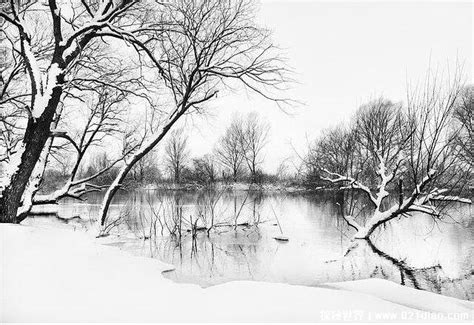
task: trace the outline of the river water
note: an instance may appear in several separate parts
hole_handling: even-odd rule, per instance
[[[205,287],[234,280],[248,280],[278,282],[313,286],[325,283],[370,278],[381,278],[412,287],[463,299],[473,300],[474,223],[471,206],[456,206],[450,209],[449,217],[436,221],[426,216],[418,215],[396,219],[374,235],[371,242],[350,240],[353,230],[349,229],[340,215],[340,205],[331,194],[292,194],[237,191],[135,191],[121,193],[115,198],[109,214],[114,217],[120,216],[121,223],[112,230],[109,244],[136,255],[156,258],[175,266],[176,270],[165,273],[166,277],[178,282],[195,283]],[[87,202],[65,201],[59,205],[59,216],[63,218],[80,217],[67,221],[50,218],[55,223],[77,228],[90,228],[98,212],[101,198],[100,194],[89,195]],[[45,218],[35,216],[28,223],[45,222]],[[280,241],[273,237],[287,237],[289,241]],[[209,232],[203,228],[213,228]]]

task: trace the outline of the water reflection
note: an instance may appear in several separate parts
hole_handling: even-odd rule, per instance
[[[365,277],[374,277],[386,279],[398,282],[399,284],[409,286],[414,288],[457,297],[464,299],[472,300],[473,296],[472,287],[472,270],[460,275],[458,278],[452,278],[446,273],[441,264],[436,264],[422,267],[418,267],[408,264],[405,258],[392,256],[379,248],[372,242],[368,240],[357,240],[349,248],[341,261],[341,269],[350,269],[354,272],[359,268],[364,268]]]
[[[249,280],[279,282],[312,286],[330,282],[353,280],[375,277],[382,278],[412,287],[466,299],[473,299],[472,286],[473,234],[474,228],[470,207],[459,207],[453,210],[453,215],[459,222],[435,222],[426,217],[401,218],[387,225],[383,231],[373,236],[373,242],[362,241],[350,242],[353,230],[349,229],[341,216],[341,209],[347,209],[348,200],[334,195],[301,195],[214,191],[195,192],[142,192],[122,193],[113,203],[111,214],[122,221],[112,232],[117,236],[111,244],[137,255],[154,257],[176,266],[176,270],[165,275],[178,282],[189,282],[207,286],[234,280]],[[100,197],[92,196],[86,205],[68,202],[60,206],[60,216],[76,215],[82,218],[70,221],[70,226],[84,227],[83,219],[96,214],[99,207]],[[284,235],[290,238],[288,243],[276,241],[273,237],[280,234],[280,226]]]

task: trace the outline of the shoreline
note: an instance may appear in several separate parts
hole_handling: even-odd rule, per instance
[[[439,321],[472,321],[472,310],[474,303],[401,286],[386,280],[372,279],[327,284],[319,287],[309,287],[277,283],[242,281],[233,281],[203,289],[197,285],[176,283],[163,277],[162,272],[170,269],[169,265],[154,259],[133,256],[114,247],[107,246],[99,239],[94,239],[91,234],[64,229],[0,224],[2,259],[0,274],[2,280],[1,321],[177,321],[294,321],[342,321],[346,320],[377,321],[388,319],[398,321],[430,320]],[[237,308],[245,301],[245,309]],[[347,315],[348,319],[339,319],[340,315]]]
[[[155,190],[184,191],[215,190],[234,191],[276,192],[299,193],[309,193],[321,190],[324,188],[319,188],[309,189],[302,186],[295,186],[281,183],[262,183],[262,184],[238,182],[232,183],[216,182],[218,183],[208,184],[186,183],[180,184],[168,183],[143,185],[136,188],[142,190],[154,191]]]

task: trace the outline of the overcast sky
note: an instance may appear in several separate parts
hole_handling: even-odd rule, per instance
[[[423,76],[431,62],[431,67],[445,68],[449,65],[453,68],[457,58],[463,63],[467,81],[472,83],[473,31],[473,6],[471,2],[404,2],[370,1],[366,2],[318,1],[263,1],[258,16],[263,25],[272,30],[274,42],[282,48],[289,59],[288,63],[296,72],[296,78],[300,84],[296,85],[292,95],[307,105],[293,109],[293,114],[289,115],[281,111],[273,104],[245,93],[222,97],[213,102],[210,110],[211,116],[188,119],[185,124],[194,126],[190,141],[195,156],[211,151],[218,136],[223,133],[233,114],[255,110],[271,125],[270,141],[266,151],[265,170],[274,171],[282,160],[294,155],[293,146],[301,152],[308,140],[313,139],[322,129],[348,119],[357,107],[373,97],[382,95],[395,101],[403,101],[407,80],[415,81]]]

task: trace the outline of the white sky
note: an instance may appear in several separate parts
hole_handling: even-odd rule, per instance
[[[294,155],[292,145],[301,151],[309,139],[313,138],[326,127],[348,119],[357,107],[374,96],[383,95],[395,101],[403,100],[407,80],[415,81],[424,76],[428,66],[446,68],[449,64],[453,69],[457,57],[463,63],[468,82],[472,82],[473,70],[473,2],[400,2],[284,1],[263,1],[259,17],[264,25],[274,31],[274,42],[282,48],[289,59],[289,64],[297,73],[296,78],[299,82],[294,91],[294,98],[305,102],[306,106],[293,109],[293,115],[288,115],[278,109],[274,104],[244,93],[215,99],[210,110],[212,116],[187,118],[187,126],[194,125],[190,138],[193,155],[197,156],[209,152],[217,139],[224,131],[234,113],[255,110],[271,125],[271,138],[266,151],[266,161],[264,167],[267,171],[274,171],[282,160]]]

